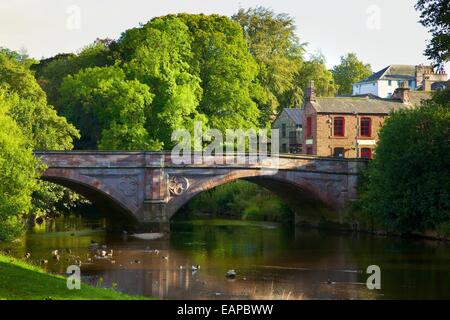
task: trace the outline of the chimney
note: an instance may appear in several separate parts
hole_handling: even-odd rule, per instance
[[[396,89],[392,98],[399,99],[405,104],[410,102],[410,96],[409,91],[410,93],[410,89],[408,86],[407,82],[402,82],[399,88]]]
[[[314,81],[312,80],[310,80],[308,84],[308,86],[305,91],[305,102],[312,102],[316,101],[316,98],[314,86]]]

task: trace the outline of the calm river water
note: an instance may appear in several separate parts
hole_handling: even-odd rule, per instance
[[[169,237],[156,240],[142,240],[130,236],[112,235],[104,231],[104,220],[88,220],[76,217],[53,220],[31,229],[23,241],[12,244],[1,244],[0,249],[10,249],[12,254],[21,257],[27,252],[31,252],[34,262],[47,258],[48,262],[44,267],[50,272],[63,274],[69,264],[74,264],[75,258],[82,261],[81,270],[84,281],[97,286],[114,287],[121,291],[135,295],[155,296],[164,299],[393,299],[408,298],[415,299],[450,298],[450,245],[443,242],[381,237],[358,234],[295,230],[291,230],[276,224],[266,223],[243,223],[238,221],[210,220],[200,220],[174,223]],[[369,265],[378,265],[381,269],[381,290],[369,290],[366,285],[367,277],[366,270]],[[228,279],[224,276],[229,269],[236,269],[237,275],[235,279]],[[51,251],[57,249],[61,252],[60,262],[51,258]],[[102,249],[113,256],[100,257]],[[99,243],[98,247],[92,249],[91,242]],[[192,270],[192,265],[201,267],[197,270]]]

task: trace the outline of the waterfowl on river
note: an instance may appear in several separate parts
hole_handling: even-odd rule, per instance
[[[237,272],[233,269],[231,269],[226,272],[226,277],[229,278],[235,278],[237,274]]]

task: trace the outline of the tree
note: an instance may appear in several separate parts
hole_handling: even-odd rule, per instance
[[[248,50],[247,44],[239,24],[224,16],[214,15],[200,15],[180,14],[176,16],[183,21],[187,26],[192,39],[192,56],[189,62],[193,73],[200,78],[203,91],[198,110],[207,117],[209,126],[221,130],[239,128],[246,129],[258,126],[259,112],[258,107],[252,98],[257,72],[257,65]]]
[[[419,108],[411,110],[403,110],[395,112],[386,120],[380,132],[380,138],[374,159],[370,162],[364,183],[360,192],[364,211],[381,227],[391,231],[408,233],[415,231],[421,231],[432,228],[437,230],[441,224],[450,223],[450,176],[448,168],[450,167],[450,146],[448,142],[448,136],[450,124],[450,105],[440,105],[433,101],[427,101]]]
[[[38,174],[38,163],[33,155],[27,139],[13,119],[7,114],[11,106],[9,102],[5,97],[6,92],[0,88],[0,240],[10,240],[20,234],[24,229],[24,224],[21,215],[28,213],[31,208],[31,196],[33,192],[37,187],[36,179]]]
[[[314,80],[316,95],[325,97],[330,96],[334,96],[337,90],[334,81],[332,73],[326,68],[325,62],[325,58],[320,54],[311,56],[310,60],[306,61],[299,72],[296,77],[296,84],[301,90],[301,99],[303,99],[303,93],[309,84],[310,80]],[[295,98],[295,95],[291,94],[290,100],[291,99]],[[301,100],[296,103],[301,104]],[[300,93],[296,94],[299,95]]]
[[[70,120],[81,129],[82,135],[80,146],[89,148],[133,150],[149,150],[153,149],[157,150],[161,147],[157,140],[151,140],[149,134],[145,129],[146,118],[151,114],[151,105],[153,97],[148,86],[136,80],[126,80],[124,71],[115,65],[110,67],[97,67],[84,69],[73,76],[69,75],[65,78],[61,87],[61,98],[65,106],[65,113]]]
[[[424,26],[428,28],[433,38],[428,43],[424,54],[430,59],[434,61],[436,65],[441,65],[446,62],[450,61],[450,17],[449,0],[419,0],[415,6],[416,10],[420,11],[420,18],[419,22]]]
[[[147,85],[154,94],[151,111],[146,120],[145,126],[152,139],[161,141],[167,149],[172,146],[171,135],[174,130],[184,128],[193,130],[193,124],[194,120],[207,121],[198,110],[199,103],[202,95],[201,80],[199,76],[194,74],[189,62],[192,58],[191,44],[192,40],[188,27],[179,18],[172,16],[167,16],[160,18],[155,18],[140,28],[131,29],[126,31],[118,42],[124,61],[124,69],[130,77],[134,78]]]
[[[11,106],[8,111],[10,115],[17,123],[27,137],[31,147],[37,150],[56,150],[71,149],[73,146],[73,139],[79,137],[78,131],[62,117],[58,116],[53,107],[48,105],[45,92],[42,90],[30,70],[18,61],[12,59],[5,55],[0,53],[0,85],[8,91],[8,96]]]
[[[352,94],[352,84],[357,82],[371,75],[372,73],[370,64],[365,64],[357,58],[356,53],[349,53],[345,56],[342,56],[341,59],[340,64],[335,66],[332,71],[333,77],[338,89],[338,94]]]
[[[289,90],[295,92],[295,77],[299,70],[303,61],[304,45],[300,43],[299,39],[295,33],[295,22],[293,18],[286,14],[275,14],[271,9],[260,7],[246,9],[241,9],[231,18],[241,25],[250,52],[255,59],[258,65],[258,80],[264,91],[262,97],[258,101],[262,119],[262,124],[269,122],[278,111],[281,104],[284,107],[295,107],[290,101],[286,102],[284,98],[286,94]]]
[[[3,98],[3,102],[7,107],[5,112],[12,118],[25,138],[27,148],[34,150],[64,150],[73,148],[73,139],[78,138],[79,134],[75,127],[67,122],[65,118],[58,115],[52,106],[48,105],[45,92],[39,86],[30,69],[33,61],[24,59],[22,55],[14,54],[2,51],[0,55],[0,88]],[[64,198],[78,199],[70,194],[67,189],[42,181],[38,181],[39,187],[33,192],[32,207],[33,213],[42,214],[53,212],[53,208]],[[66,203],[67,206],[73,203]]]
[[[65,76],[75,74],[85,68],[98,66],[98,67],[110,65],[114,62],[111,53],[109,49],[110,41],[98,39],[95,42],[83,48],[76,54],[72,53],[66,54],[59,54],[50,58],[41,60],[39,63],[32,66],[32,70],[35,71],[37,80],[39,84],[46,93],[49,103],[55,106],[58,111],[62,111],[63,107],[60,98],[60,93],[59,89]]]

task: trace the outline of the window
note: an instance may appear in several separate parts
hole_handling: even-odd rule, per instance
[[[392,85],[392,81],[390,80],[388,80],[388,85],[391,86]]]
[[[293,145],[299,144],[298,136],[296,131],[289,131],[289,144],[290,146]]]
[[[312,119],[313,118],[309,117],[307,119],[307,136],[308,138],[312,136]]]
[[[345,134],[345,121],[344,117],[335,117],[334,120],[333,131],[333,135],[336,136],[343,137]]]
[[[283,143],[282,146],[282,153],[286,153],[287,151],[287,147],[286,143]]]
[[[286,137],[286,125],[284,122],[282,125],[282,134],[281,132],[282,138],[284,138]]]
[[[361,150],[360,154],[361,158],[366,159],[371,159],[372,157],[372,150],[369,148],[361,148]]]
[[[307,155],[312,155],[313,153],[313,148],[311,147],[307,147],[307,151],[306,149],[307,153],[306,151]]]
[[[360,121],[360,136],[363,137],[371,137],[371,119],[368,117],[362,117]]]
[[[342,147],[336,147],[338,148],[334,148],[333,152],[333,156],[336,157],[344,157],[344,148]]]

